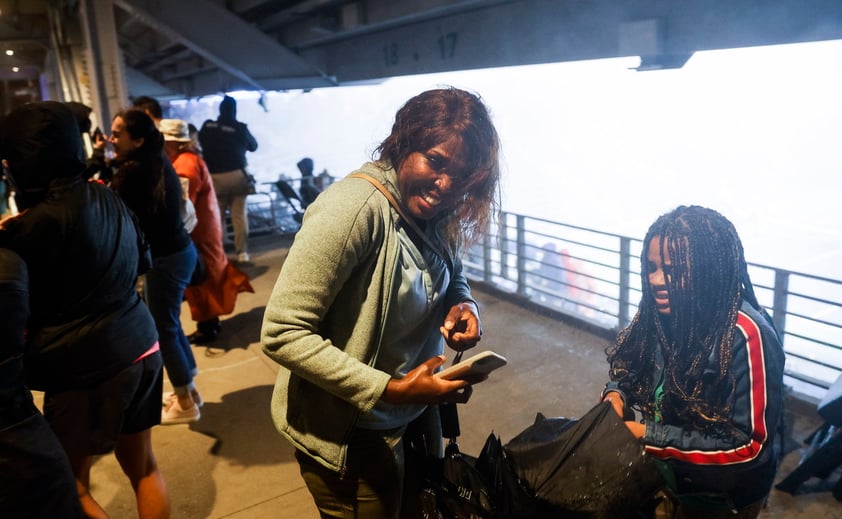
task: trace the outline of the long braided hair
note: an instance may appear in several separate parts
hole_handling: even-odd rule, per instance
[[[641,256],[641,278],[642,298],[637,312],[629,326],[620,332],[616,344],[607,350],[611,379],[617,381],[633,405],[649,418],[655,414],[653,394],[659,382],[653,378],[658,349],[663,356],[664,366],[662,411],[665,422],[686,424],[695,429],[722,433],[729,430],[729,417],[734,401],[735,379],[729,368],[733,353],[734,331],[741,302],[745,301],[761,311],[748,274],[741,241],[732,223],[716,211],[698,206],[681,206],[657,219],[647,232]],[[658,312],[648,278],[647,253],[651,240],[660,238],[661,264],[667,254],[672,262],[669,275],[665,276],[669,300],[670,314],[665,316]]]

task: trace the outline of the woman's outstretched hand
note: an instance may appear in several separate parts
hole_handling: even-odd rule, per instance
[[[614,410],[620,418],[624,418],[624,403],[622,398],[618,392],[614,391],[609,391],[611,392],[606,393],[602,401],[605,402],[609,402]]]
[[[621,419],[625,417],[624,401],[618,392],[614,391],[609,391],[603,398],[603,402],[609,402],[614,410]],[[643,437],[645,433],[645,424],[634,421],[624,421],[625,424],[634,437],[639,439]]]
[[[476,304],[470,301],[466,301],[451,307],[440,330],[448,345],[453,349],[457,351],[463,351],[474,347],[481,339],[482,334],[480,321]]]
[[[437,377],[434,373],[445,361],[445,356],[438,356],[430,359],[406,374],[403,378],[390,380],[381,398],[385,402],[393,404],[409,404],[413,403],[432,404],[447,402],[464,403],[468,401],[472,393],[472,386],[465,380],[447,380]]]

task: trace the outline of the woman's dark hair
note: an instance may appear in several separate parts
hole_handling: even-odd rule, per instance
[[[390,134],[376,149],[380,161],[396,169],[414,152],[425,152],[441,144],[454,141],[456,146],[454,156],[458,158],[464,182],[460,183],[463,201],[450,210],[445,212],[443,233],[452,246],[456,247],[464,243],[472,243],[481,236],[486,229],[486,225],[498,206],[499,165],[498,161],[499,139],[487,109],[477,95],[455,88],[444,88],[424,92],[412,98],[398,111]]]
[[[738,311],[743,300],[764,313],[757,301],[748,273],[741,241],[732,223],[716,211],[698,206],[681,206],[657,219],[647,232],[641,256],[641,301],[637,312],[629,326],[620,332],[615,346],[607,349],[611,379],[619,382],[621,388],[647,417],[651,417],[654,411],[651,401],[658,381],[652,380],[655,368],[656,350],[661,348],[665,365],[663,410],[665,421],[671,419],[691,424],[698,430],[728,431],[730,413],[734,402],[735,379],[729,370]],[[669,298],[670,314],[663,317],[656,307],[648,279],[647,250],[653,238],[660,238],[662,263],[667,252],[671,261],[671,275],[665,277]]]
[[[143,144],[118,160],[118,167],[111,184],[112,188],[124,198],[131,198],[149,214],[154,214],[165,202],[163,167],[163,153],[164,141],[153,120],[143,111],[134,108],[119,112],[113,119],[121,118],[124,123],[125,130],[132,139],[143,139]]]

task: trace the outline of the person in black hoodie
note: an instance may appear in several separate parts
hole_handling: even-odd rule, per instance
[[[138,514],[141,518],[168,517],[170,506],[167,490],[152,449],[151,430],[159,422],[162,387],[162,362],[153,319],[135,288],[139,269],[148,257],[133,214],[113,192],[99,183],[85,181],[81,176],[85,165],[79,129],[71,111],[60,102],[29,103],[14,110],[0,123],[0,153],[15,188],[15,198],[21,214],[4,221],[0,234],[0,246],[14,250],[26,263],[30,276],[31,312],[28,324],[24,362],[28,386],[44,392],[44,415],[64,448],[74,475],[83,511],[87,516],[105,517],[105,512],[89,493],[91,468],[95,456],[114,451],[137,496]]]

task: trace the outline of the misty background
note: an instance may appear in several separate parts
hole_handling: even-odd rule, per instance
[[[639,238],[659,215],[680,204],[699,204],[714,208],[733,221],[742,238],[748,261],[842,280],[842,145],[842,41],[816,43],[698,52],[681,69],[637,72],[637,59],[616,59],[492,69],[389,79],[377,84],[265,94],[238,92],[238,119],[248,124],[260,147],[248,156],[250,172],[262,182],[272,182],[280,176],[299,177],[295,163],[306,155],[314,159],[316,174],[323,170],[342,178],[370,158],[373,150],[389,132],[396,111],[407,99],[424,90],[449,85],[479,93],[490,110],[502,142],[502,208],[507,211]],[[216,118],[220,96],[171,102],[168,117],[182,118],[199,126],[206,118]]]

